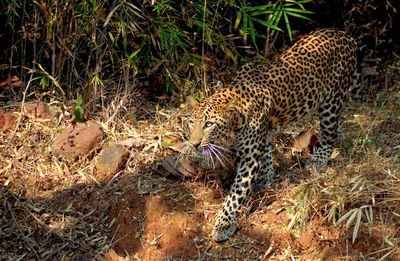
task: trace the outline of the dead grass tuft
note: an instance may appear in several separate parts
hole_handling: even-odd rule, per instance
[[[350,104],[343,113],[346,139],[335,153],[330,166],[320,171],[307,171],[303,167],[307,152],[292,149],[293,136],[304,130],[304,126],[318,129],[316,121],[294,124],[285,129],[285,134],[276,136],[275,164],[278,176],[271,190],[256,195],[249,203],[241,222],[242,227],[233,238],[222,244],[214,244],[209,237],[214,219],[233,177],[197,166],[190,177],[174,176],[161,168],[163,160],[176,157],[178,144],[184,141],[184,134],[189,132],[189,111],[160,106],[121,94],[109,97],[108,106],[92,116],[102,125],[107,137],[96,151],[84,158],[68,160],[52,152],[51,143],[55,136],[70,124],[72,108],[66,107],[66,114],[61,113],[60,103],[53,106],[60,111],[57,121],[51,122],[40,121],[15,113],[20,118],[18,129],[13,133],[0,133],[0,257],[12,260],[30,259],[47,260],[101,259],[104,254],[109,253],[104,259],[140,259],[151,260],[200,259],[204,260],[224,258],[234,260],[255,259],[286,260],[379,259],[399,259],[400,195],[400,101],[397,97],[400,88],[398,84],[387,92],[383,92],[375,99],[360,105]],[[124,171],[114,176],[108,184],[102,185],[96,180],[96,158],[101,149],[119,141],[130,148],[130,157]],[[228,173],[222,168],[221,173]]]

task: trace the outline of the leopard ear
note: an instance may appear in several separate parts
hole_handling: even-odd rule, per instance
[[[189,106],[189,107],[193,108],[196,107],[199,102],[197,99],[192,96],[188,96],[186,97],[187,103]]]

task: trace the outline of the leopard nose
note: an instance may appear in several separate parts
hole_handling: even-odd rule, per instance
[[[202,151],[201,142],[196,142],[198,143],[192,143],[193,146],[196,150],[201,151]]]

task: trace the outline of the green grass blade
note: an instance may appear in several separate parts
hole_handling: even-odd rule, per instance
[[[240,11],[237,16],[235,21],[234,28],[237,29],[239,25],[242,18],[242,12]]]

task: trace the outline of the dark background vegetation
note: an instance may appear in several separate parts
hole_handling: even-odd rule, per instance
[[[0,77],[16,75],[25,83],[30,83],[28,94],[33,98],[67,101],[82,96],[86,114],[93,112],[98,105],[104,105],[110,95],[134,93],[152,100],[166,100],[172,102],[182,102],[185,95],[207,92],[216,80],[229,80],[232,69],[250,61],[266,63],[283,48],[291,44],[291,39],[317,28],[333,27],[345,29],[358,39],[360,50],[360,57],[365,62],[380,66],[399,49],[400,37],[399,0],[374,0],[256,1],[224,0],[196,1],[176,1],[172,0],[142,1],[50,0],[30,1],[2,0],[0,6]],[[11,99],[19,100],[19,96]]]

